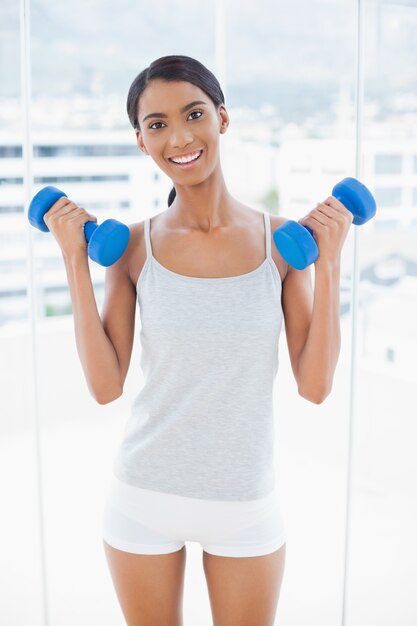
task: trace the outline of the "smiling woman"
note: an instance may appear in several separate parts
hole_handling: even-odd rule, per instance
[[[136,132],[139,147],[146,154],[150,154],[158,164],[162,165],[156,157],[153,147],[158,145],[159,140],[152,133],[163,132],[168,126],[176,121],[183,121],[185,113],[194,108],[199,107],[186,116],[185,120],[200,126],[213,121],[213,114],[217,113],[220,124],[219,132],[224,134],[229,122],[228,117],[224,104],[224,95],[219,83],[213,73],[197,60],[181,55],[163,57],[155,61],[135,78],[129,90],[127,101],[127,112],[131,123]],[[192,98],[178,109],[173,111],[152,112],[152,104],[161,102],[168,103],[177,101],[177,91],[170,100],[168,96],[167,83],[183,82],[181,89],[186,89],[191,93],[200,95],[200,98]],[[168,154],[165,158],[171,160],[180,157],[187,157],[196,150],[204,150],[203,146],[189,146],[185,144],[187,149],[179,150],[179,145],[168,149]],[[176,195],[175,182],[169,196],[167,205],[171,205]],[[145,126],[144,122],[151,118],[158,118],[164,122],[157,121]],[[192,165],[181,164],[179,169],[184,170],[193,169]],[[146,88],[151,84],[153,88],[159,87],[158,91],[151,93]],[[139,124],[139,105],[143,118]],[[172,170],[163,170],[171,177]],[[177,120],[171,119],[173,115]],[[176,139],[171,136],[171,141]]]
[[[145,455],[151,477],[187,481],[205,479],[190,506],[176,509],[148,484],[125,492],[136,506],[136,516],[109,511],[114,544],[129,546],[119,567],[132,603],[137,590],[137,609],[178,608],[185,554],[143,554],[157,528],[147,529],[140,511],[159,512],[155,523],[181,522],[169,512],[177,510],[197,528],[195,500],[204,498],[212,479],[236,496],[234,466],[241,466],[244,445],[251,470],[241,473],[245,499],[260,467],[256,462],[269,436],[246,399],[252,389],[263,404],[271,396],[256,385],[257,366],[269,352],[258,341],[256,361],[247,360],[248,342],[269,327],[274,303],[277,329],[280,318],[280,276],[285,327],[275,390],[277,479],[286,483],[281,503],[286,514],[291,575],[284,585],[278,622],[332,626],[347,617],[352,624],[417,624],[417,595],[409,590],[417,575],[417,481],[415,375],[417,280],[416,44],[417,8],[416,0],[263,1],[219,0],[163,3],[120,1],[116,20],[114,2],[103,0],[24,0],[0,3],[1,49],[8,61],[0,64],[0,162],[8,183],[0,185],[0,367],[3,390],[0,401],[0,491],[3,505],[0,526],[1,615],[8,626],[52,621],[82,625],[90,613],[101,626],[124,622],[97,553],[97,514],[103,505],[100,497],[123,416],[142,385],[140,365],[160,379],[136,400],[126,432],[136,483],[144,470],[140,449],[155,442],[155,453]],[[382,210],[372,224],[349,234],[342,264],[340,369],[329,401],[318,407],[297,394],[284,340],[289,338],[295,371],[309,318],[308,273],[288,271],[271,242],[268,258],[263,210],[274,229],[286,212],[293,218],[320,188],[327,195],[335,181],[356,171],[371,183]],[[106,303],[102,312],[104,272],[84,258],[70,270],[72,302],[59,249],[51,236],[37,242],[26,236],[25,201],[38,184],[58,184],[64,172],[70,194],[103,222],[114,209],[130,227],[132,243],[126,256],[106,273]],[[219,626],[221,607],[235,609],[245,595],[243,559],[215,556],[210,564],[203,551]],[[186,584],[185,624],[213,624],[197,575]],[[148,92],[165,80],[164,98],[131,101],[139,127],[132,129],[124,108],[129,85],[143,69]],[[217,83],[194,59],[157,58],[172,51],[196,56],[219,77],[232,127],[225,133],[216,116],[223,101]],[[243,203],[257,203],[253,212],[224,195],[222,186],[213,186],[218,133],[227,183]],[[90,393],[76,358],[73,321],[81,354],[103,384],[99,406]],[[323,288],[313,330],[328,329]],[[190,168],[171,159],[202,148],[202,154]],[[127,378],[136,311],[142,323]],[[167,415],[142,410],[147,400],[162,404]],[[220,133],[201,132],[209,114]],[[406,264],[386,267],[378,274],[379,264],[396,257]],[[130,147],[119,127],[123,115],[130,130]],[[188,558],[200,557],[200,543],[190,542]],[[214,402],[224,396],[231,406],[225,415]],[[138,146],[136,130],[141,130],[147,153]],[[245,594],[255,600],[265,582],[260,575],[261,587]],[[246,580],[258,581],[258,572],[252,568]],[[249,441],[245,417],[254,421]],[[227,502],[222,501],[220,522],[226,518]],[[152,615],[139,622],[158,624]],[[218,560],[230,563],[219,573]],[[164,623],[175,624],[175,611]],[[188,463],[194,448],[196,465]],[[241,392],[240,379],[249,383]],[[23,132],[29,121],[33,132]]]
[[[104,548],[119,600],[128,624],[181,624],[186,541],[198,541],[203,549],[203,562],[215,624],[255,623],[259,626],[273,625],[285,563],[285,534],[274,478],[272,385],[277,369],[278,340],[282,326],[281,280],[286,268],[275,249],[272,256],[270,217],[241,204],[229,194],[222,172],[219,153],[220,135],[226,132],[229,122],[222,91],[215,76],[198,61],[184,55],[159,58],[135,78],[128,93],[127,109],[139,149],[152,158],[174,183],[166,211],[132,227],[132,245],[123,267],[112,267],[107,274],[107,295],[102,321],[118,352],[124,379],[130,356],[133,327],[128,330],[122,320],[131,320],[137,294],[141,317],[143,366],[146,382],[137,399],[114,464],[114,475],[103,517]],[[168,269],[176,262],[179,272]]]

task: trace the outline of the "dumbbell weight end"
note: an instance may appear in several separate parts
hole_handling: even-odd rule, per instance
[[[356,225],[361,225],[365,223],[375,216],[376,212],[376,202],[374,197],[367,187],[358,180],[351,177],[347,177],[335,185],[332,191],[332,195],[340,201],[354,216],[352,223]],[[360,202],[357,201],[360,197]]]
[[[85,222],[84,230],[88,243],[88,254],[90,258],[105,267],[109,266],[116,262],[123,254],[128,244],[130,236],[130,231],[128,226],[113,219],[107,219],[99,225],[93,222]]]
[[[299,270],[303,269],[315,261],[318,257],[318,247],[313,237],[313,233],[312,229],[293,220],[289,220],[285,222],[285,229],[281,226],[274,231],[273,236],[274,242],[281,255],[288,264]],[[296,239],[298,246],[293,246]]]

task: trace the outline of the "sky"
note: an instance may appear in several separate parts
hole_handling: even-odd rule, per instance
[[[55,95],[89,91],[97,97],[107,92],[125,92],[136,74],[154,59],[167,54],[186,54],[197,58],[216,73],[215,40],[215,2],[197,3],[193,0],[179,0],[156,3],[120,0],[63,0],[53,3],[48,0],[30,0],[31,27],[32,83],[33,96],[49,93]],[[279,85],[294,85],[306,89],[331,89],[342,77],[354,84],[356,53],[356,3],[352,0],[260,0],[244,4],[237,0],[224,0],[226,68],[225,77],[232,94],[235,87],[248,94],[256,88],[258,92]],[[378,84],[382,94],[390,84],[393,89],[417,89],[415,33],[417,29],[417,0],[412,6],[367,0],[364,4],[364,31],[368,89],[376,89]],[[1,2],[0,10],[0,96],[19,92],[19,3]]]

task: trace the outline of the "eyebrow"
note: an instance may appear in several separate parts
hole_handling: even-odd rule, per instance
[[[184,113],[185,112],[189,109],[198,104],[202,104],[206,105],[207,103],[203,101],[199,100],[196,100],[186,105],[180,109],[180,113]],[[147,115],[143,118],[142,122],[151,117],[156,117],[165,118],[169,117],[164,113],[160,112],[156,112]]]

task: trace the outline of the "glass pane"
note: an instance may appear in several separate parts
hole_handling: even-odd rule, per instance
[[[34,193],[46,185],[55,185],[102,221],[111,217],[130,224],[165,209],[171,181],[139,151],[125,111],[127,90],[134,77],[154,59],[170,53],[195,55],[221,78],[232,123],[222,141],[222,163],[229,191],[251,207],[297,220],[326,198],[340,179],[355,174],[355,127],[356,6],[347,0],[340,3],[293,1],[283,8],[268,0],[256,6],[225,0],[226,55],[224,68],[215,69],[214,4],[177,3],[167,12],[163,4],[150,7],[121,2],[114,20],[114,3],[31,1],[33,163]],[[37,336],[31,336],[28,277],[29,247],[23,193],[22,126],[18,6],[0,6],[0,375],[2,379],[0,461],[3,506],[0,524],[1,588],[0,614],[10,626],[43,626],[40,507],[45,524],[48,606],[52,625],[112,625],[123,620],[104,556],[101,535],[101,514],[113,460],[132,402],[142,384],[138,348],[138,318],[130,369],[121,399],[102,407],[89,394],[76,346],[71,303],[62,255],[54,236],[33,229]],[[417,6],[412,2],[365,1],[365,107],[362,181],[374,192],[378,205],[377,217],[358,231],[360,269],[351,516],[347,610],[349,624],[414,624],[417,616],[415,523],[417,517],[413,356],[416,349],[417,254],[416,47]],[[349,406],[353,226],[343,248],[340,294],[342,345],[332,391],[323,405],[315,406],[298,395],[283,331],[275,401],[277,421],[276,464],[287,535],[287,563],[278,616],[288,626],[314,621],[324,626],[339,623],[343,572]],[[201,626],[212,624],[200,567],[195,578],[189,572],[185,594],[185,620],[205,619]],[[104,268],[90,261],[91,276],[99,312],[103,306]],[[41,420],[41,459],[36,454],[35,417]],[[41,476],[44,499],[40,501],[37,474]],[[31,353],[36,344],[36,372]]]
[[[32,106],[34,157],[34,193],[49,184],[65,192],[69,198],[95,215],[99,223],[110,217],[130,225],[165,208],[172,184],[138,148],[126,112],[127,91],[135,76],[153,60],[167,54],[187,54],[214,66],[214,8],[211,4],[171,3],[167,11],[165,4],[121,2],[87,2],[32,0]],[[142,385],[137,339],[140,328],[138,314],[134,348],[123,396],[110,404],[100,406],[90,395],[77,351],[68,282],[60,247],[52,234],[35,230],[36,286],[40,321],[39,342],[40,369],[38,379],[42,435],[49,600],[51,623],[61,626],[116,625],[123,620],[104,554],[101,532],[102,510],[116,452],[133,400]],[[98,311],[103,310],[105,268],[90,259],[89,264]]]
[[[20,58],[19,3],[0,3],[0,278],[0,484],[1,504],[0,527],[0,622],[11,626],[19,626],[29,623],[38,626],[43,624],[39,498],[37,478],[37,457],[35,443],[35,418],[31,331],[29,320],[28,275],[28,228],[24,217],[23,162],[22,158],[23,126],[20,79]]]
[[[364,6],[365,114],[364,131],[367,159],[375,165],[371,176],[378,200],[378,212],[372,225],[360,231],[359,261],[360,265],[357,388],[352,485],[352,519],[349,561],[347,624],[411,625],[417,621],[417,543],[415,530],[417,522],[417,484],[415,370],[417,298],[417,264],[416,207],[412,200],[417,181],[415,167],[417,130],[416,63],[417,4],[410,2],[368,2]]]
[[[227,55],[226,59],[227,97],[232,113],[226,164],[230,187],[240,199],[248,204],[297,221],[330,195],[335,184],[346,177],[355,175],[356,5],[351,2],[288,2],[283,6],[272,1],[244,4],[230,0],[227,4]],[[343,582],[343,563],[347,466],[347,434],[349,415],[349,398],[351,322],[350,300],[353,253],[353,230],[356,226],[350,229],[342,252],[340,297],[341,350],[331,393],[321,405],[315,405],[299,395],[290,362],[284,327],[280,344],[280,362],[275,391],[276,437],[276,477],[281,490],[284,519],[287,531],[287,551],[286,568],[278,610],[278,622],[290,626],[313,624],[332,626],[339,623]],[[369,186],[372,181],[372,171],[367,167],[362,181]],[[315,269],[312,265],[311,274],[314,285]]]

